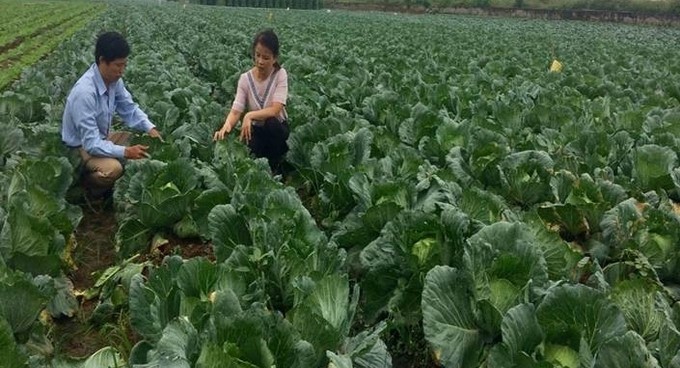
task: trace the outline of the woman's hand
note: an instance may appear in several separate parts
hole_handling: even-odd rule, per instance
[[[232,129],[231,125],[226,120],[222,128],[214,133],[213,141],[221,140],[225,138],[225,136],[229,134]]]
[[[251,116],[248,112],[244,117],[242,124],[242,126],[240,136],[241,141],[248,143],[250,142],[252,135],[252,120]]]

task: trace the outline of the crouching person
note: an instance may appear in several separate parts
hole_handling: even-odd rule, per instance
[[[147,157],[147,146],[139,145],[129,146],[130,134],[126,132],[110,132],[114,113],[118,114],[126,126],[136,130],[147,132],[151,137],[161,138],[160,134],[147,116],[132,99],[121,78],[126,66],[130,48],[124,37],[116,32],[105,32],[97,38],[95,49],[95,61],[76,83],[71,90],[66,101],[61,130],[62,140],[67,147],[77,151],[81,159],[81,168],[83,172],[83,183],[90,197],[100,197],[110,192],[116,180],[122,176],[125,159],[139,159]]]
[[[244,111],[248,110],[243,119],[240,135],[240,139],[248,144],[251,152],[255,157],[263,157],[267,159],[273,174],[282,174],[282,166],[285,156],[288,151],[287,139],[289,135],[289,126],[285,107],[288,93],[288,79],[286,70],[279,64],[279,43],[277,35],[270,29],[259,32],[254,38],[251,49],[253,60],[253,67],[241,74],[232,107],[221,129],[214,133],[213,140],[222,140],[235,128]]]

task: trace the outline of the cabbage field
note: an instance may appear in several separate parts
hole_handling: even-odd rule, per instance
[[[679,29],[608,24],[473,17],[351,12],[111,3],[101,15],[24,73],[0,95],[0,367],[236,367],[240,368],[543,367],[680,367],[680,39]],[[118,30],[127,36],[133,50],[124,79],[129,90],[164,135],[165,142],[136,137],[150,145],[151,159],[129,162],[124,176],[116,185],[112,206],[94,210],[77,200],[76,162],[60,143],[59,128],[67,91],[91,63],[95,36],[102,30]],[[282,44],[280,61],[289,73],[290,174],[273,178],[265,160],[254,160],[234,135],[216,144],[211,139],[232,102],[239,74],[250,67],[250,38],[265,26],[276,29]],[[94,345],[77,354],[65,348],[63,326],[76,319],[101,336],[108,346]],[[110,263],[79,282],[74,274],[88,265],[79,254],[93,249],[114,254]],[[548,71],[554,58],[563,64],[562,72]],[[83,224],[89,224],[90,240],[82,241]],[[92,216],[109,220],[93,226]]]

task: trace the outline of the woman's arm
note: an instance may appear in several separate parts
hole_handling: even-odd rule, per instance
[[[214,135],[213,140],[222,140],[227,135],[228,135],[238,122],[242,113],[243,112],[231,109],[221,129],[217,131]]]
[[[252,121],[255,120],[261,121],[265,120],[269,118],[278,116],[282,109],[284,105],[278,102],[274,102],[272,106],[259,110],[251,111],[245,114],[240,135],[240,138],[242,141],[249,142],[252,136]]]
[[[248,112],[244,118],[244,120],[255,120],[262,121],[272,117],[277,117],[281,112],[284,106],[283,104],[278,102],[273,102],[272,106],[262,109]]]

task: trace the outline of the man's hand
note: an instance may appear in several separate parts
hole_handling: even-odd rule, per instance
[[[125,147],[125,151],[124,155],[126,159],[136,159],[149,158],[150,156],[147,152],[148,146],[140,145],[136,145],[132,146]]]
[[[148,133],[149,136],[153,138],[158,138],[162,143],[163,141],[163,139],[159,131],[154,127]]]

